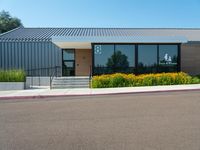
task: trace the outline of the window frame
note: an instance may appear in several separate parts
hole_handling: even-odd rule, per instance
[[[95,66],[94,65],[94,46],[97,45],[114,45],[114,54],[115,52],[115,45],[133,45],[134,47],[135,55],[134,60],[135,58],[134,62],[135,61],[134,63],[135,65],[133,74],[136,74],[137,75],[141,73],[138,73],[138,46],[141,45],[157,45],[157,73],[159,73],[159,55],[160,51],[159,49],[159,45],[176,45],[177,47],[177,68],[176,72],[180,72],[181,70],[181,43],[91,43],[92,49],[92,75],[94,75],[94,72],[93,71]]]

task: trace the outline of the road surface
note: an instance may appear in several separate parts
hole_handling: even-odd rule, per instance
[[[63,149],[68,150],[200,150],[200,91],[186,91],[184,92],[169,92],[157,93],[112,95],[96,96],[83,96],[40,99],[16,100],[0,100],[0,150],[59,150]]]

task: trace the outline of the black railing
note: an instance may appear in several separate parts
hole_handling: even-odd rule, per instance
[[[33,69],[25,70],[27,78],[28,76],[29,78],[29,85],[32,86],[36,85],[41,86],[41,78],[44,77],[48,77],[50,78],[50,82],[49,85],[51,89],[51,87],[53,78],[56,76],[57,77],[61,75],[61,67],[59,66],[54,66],[56,67],[41,68],[37,68]],[[34,82],[36,80],[38,81],[37,84]],[[36,77],[38,78],[37,80],[36,78]],[[35,79],[35,80],[34,80],[34,77]]]
[[[92,66],[90,66],[89,79],[89,86],[91,89],[92,85],[92,73],[93,75],[92,70]]]
[[[58,77],[58,72],[60,67],[58,66],[56,66],[54,71],[52,73],[50,77],[50,89],[52,89],[52,82],[54,78],[54,77]]]

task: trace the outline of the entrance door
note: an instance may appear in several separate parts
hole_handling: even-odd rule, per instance
[[[62,76],[75,76],[75,51],[72,49],[63,49],[62,54],[62,60],[63,58],[62,63]]]

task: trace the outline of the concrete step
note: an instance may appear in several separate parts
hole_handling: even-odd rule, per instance
[[[75,81],[74,82],[78,81],[82,82],[80,81],[89,81],[89,79],[70,79],[72,80],[68,79],[62,79],[64,80],[58,79],[53,79],[53,81],[59,81],[57,82],[62,81],[69,81],[67,82],[71,81]]]
[[[64,86],[58,85],[59,86],[55,85],[51,87],[53,88],[51,89],[58,89],[71,88],[89,88],[89,85],[78,85],[76,86],[72,85],[74,86],[70,85],[62,85]]]
[[[69,81],[62,81],[56,82],[58,81],[53,81],[52,84],[88,84],[90,82],[88,81],[81,81],[83,82],[75,81],[76,82],[71,81],[67,82]]]
[[[88,83],[80,83],[82,84],[78,83],[55,83],[51,84],[54,86],[55,85],[59,86],[57,85],[62,85],[60,86],[65,85],[89,85],[89,81]]]
[[[56,77],[53,79],[58,80],[77,80],[88,79],[89,81],[89,77]]]
[[[85,76],[87,77],[83,76],[77,76],[79,77],[75,76],[77,77],[57,77],[53,79],[52,84],[52,88],[56,89],[60,88],[58,89],[65,88],[89,88],[89,77]]]

